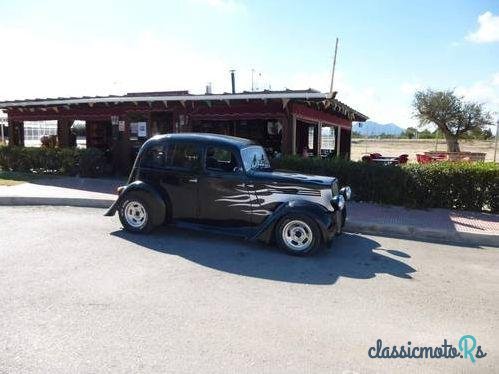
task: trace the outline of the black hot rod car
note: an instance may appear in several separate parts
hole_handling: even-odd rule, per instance
[[[119,197],[105,214],[112,217],[117,210],[123,227],[128,231],[145,233],[164,223],[170,223],[227,234],[235,234],[251,239],[258,239],[268,242],[275,242],[289,253],[297,255],[309,255],[316,251],[334,236],[340,234],[346,218],[346,202],[350,197],[351,191],[349,187],[339,188],[337,178],[288,173],[273,171],[263,147],[247,139],[211,134],[184,133],[156,136],[145,142],[139,152],[130,175],[127,185],[118,189]]]

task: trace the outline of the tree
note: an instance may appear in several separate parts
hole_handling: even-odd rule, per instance
[[[490,113],[485,110],[483,104],[471,102],[465,102],[462,97],[458,97],[452,90],[444,91],[428,90],[416,92],[413,104],[415,111],[415,117],[419,119],[420,125],[435,124],[441,131],[446,141],[448,152],[460,152],[458,140],[464,134],[475,129],[481,129],[492,124],[492,117]]]
[[[404,136],[409,139],[413,139],[413,138],[417,137],[417,129],[413,127],[408,127],[405,131]]]

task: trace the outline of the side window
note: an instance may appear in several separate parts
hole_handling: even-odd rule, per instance
[[[237,160],[237,158],[234,153],[230,150],[225,148],[217,147],[208,147],[206,154],[206,162],[205,166],[207,170],[219,171],[228,172],[236,172],[234,168],[239,167]]]
[[[156,145],[147,149],[142,157],[140,165],[141,167],[154,168],[161,168],[165,166],[166,159],[165,157],[166,153],[163,145]]]
[[[195,144],[185,143],[178,143],[172,145],[171,152],[168,158],[168,165],[170,166],[187,169],[192,169],[199,164],[199,148]]]

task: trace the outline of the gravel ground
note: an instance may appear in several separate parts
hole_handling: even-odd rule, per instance
[[[271,247],[227,238],[163,227],[150,236],[131,235],[122,231],[117,217],[107,219],[99,209],[54,207],[0,207],[0,373],[107,373],[153,372],[198,373],[248,372],[265,373],[448,372],[498,372],[499,368],[499,291],[499,250],[495,248],[472,248],[360,235],[345,235],[334,242],[330,249],[313,258],[293,258]],[[444,338],[456,347],[460,337],[472,333],[487,355],[474,364],[464,359],[370,359],[367,351],[379,339],[389,345],[435,346],[442,344]]]

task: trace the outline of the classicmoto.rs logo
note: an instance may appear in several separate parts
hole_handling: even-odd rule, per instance
[[[388,359],[405,358],[409,358],[418,359],[422,358],[439,359],[451,359],[458,358],[469,359],[473,364],[478,359],[485,357],[487,353],[483,351],[481,346],[477,344],[476,338],[472,335],[464,335],[458,340],[457,348],[451,344],[449,344],[446,338],[441,346],[413,346],[409,340],[406,345],[396,346],[383,346],[382,340],[378,339],[375,346],[368,348],[368,354],[370,358]]]

